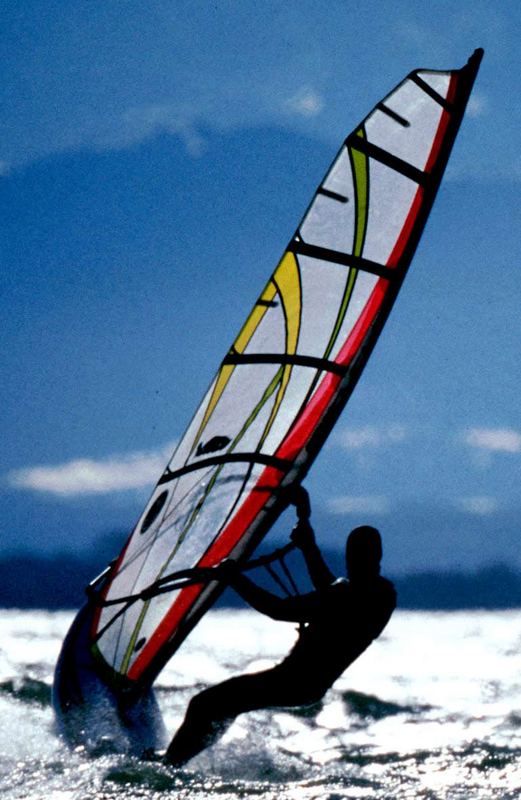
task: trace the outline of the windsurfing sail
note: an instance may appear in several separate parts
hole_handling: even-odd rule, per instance
[[[145,592],[175,570],[209,567],[230,556],[245,562],[287,504],[287,488],[302,481],[350,396],[388,316],[422,233],[463,115],[483,53],[478,49],[463,68],[451,71],[416,70],[408,75],[346,138],[276,268],[230,349],[226,354],[209,389],[171,459],[120,556],[99,583],[88,635],[89,647],[107,684],[116,692],[122,687],[147,687],[222,589],[217,582],[193,584],[162,593]]]

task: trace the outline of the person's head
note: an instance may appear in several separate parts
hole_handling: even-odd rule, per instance
[[[350,579],[371,577],[379,574],[380,570],[380,563],[382,556],[382,543],[380,533],[376,528],[369,526],[361,526],[352,530],[348,537],[346,545],[346,563],[347,573]]]

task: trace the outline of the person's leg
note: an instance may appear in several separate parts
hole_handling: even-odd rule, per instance
[[[192,698],[189,704],[183,723],[172,740],[165,754],[165,762],[177,766],[181,766],[202,750],[209,746],[224,732],[235,716],[243,710],[243,706],[247,706],[251,696],[247,688],[252,676],[247,675],[230,679],[203,691]]]
[[[165,754],[164,761],[169,764],[180,767],[204,749],[212,744],[226,729],[227,725],[231,723],[232,719],[213,719],[208,709],[204,704],[204,697],[197,695],[190,701],[183,723],[174,736]]]
[[[165,761],[175,766],[181,766],[215,741],[240,713],[266,707],[294,704],[291,696],[293,687],[284,672],[276,668],[261,672],[235,677],[204,691],[193,697],[189,704],[184,721],[172,740],[165,754]]]

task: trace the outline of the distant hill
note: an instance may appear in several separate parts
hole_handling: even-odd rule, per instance
[[[507,565],[497,564],[469,573],[455,571],[439,573],[425,572],[400,577],[395,580],[398,596],[399,607],[422,610],[437,609],[441,610],[472,609],[476,608],[491,609],[521,608],[521,573],[513,570]]]
[[[424,572],[395,577],[399,608],[428,610],[491,609],[521,608],[521,574],[506,565],[500,564],[486,567],[474,572]],[[98,558],[95,563],[66,555],[47,557],[20,554],[0,557],[0,608],[42,608],[53,610],[78,608],[85,600],[84,588],[101,570],[102,566]],[[305,591],[307,586],[300,561],[295,558],[291,565],[298,585]],[[326,554],[328,562],[337,573],[342,575],[342,558],[339,553],[331,552]],[[243,604],[232,591],[227,591],[219,604],[234,605]],[[253,577],[265,583],[260,574]]]

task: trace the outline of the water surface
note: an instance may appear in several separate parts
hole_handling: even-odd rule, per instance
[[[482,612],[396,612],[384,634],[337,682],[321,704],[307,709],[253,712],[239,717],[220,742],[180,770],[111,754],[89,759],[80,751],[71,753],[55,734],[50,698],[53,667],[72,613],[8,610],[0,613],[0,793],[5,800],[145,800],[254,798],[258,800],[338,800],[342,798],[456,800],[513,800],[521,794],[521,611]],[[265,667],[287,652],[296,634],[291,625],[272,621],[250,610],[218,610],[208,613],[159,678],[158,694],[168,730],[174,731],[193,692],[239,672]]]

